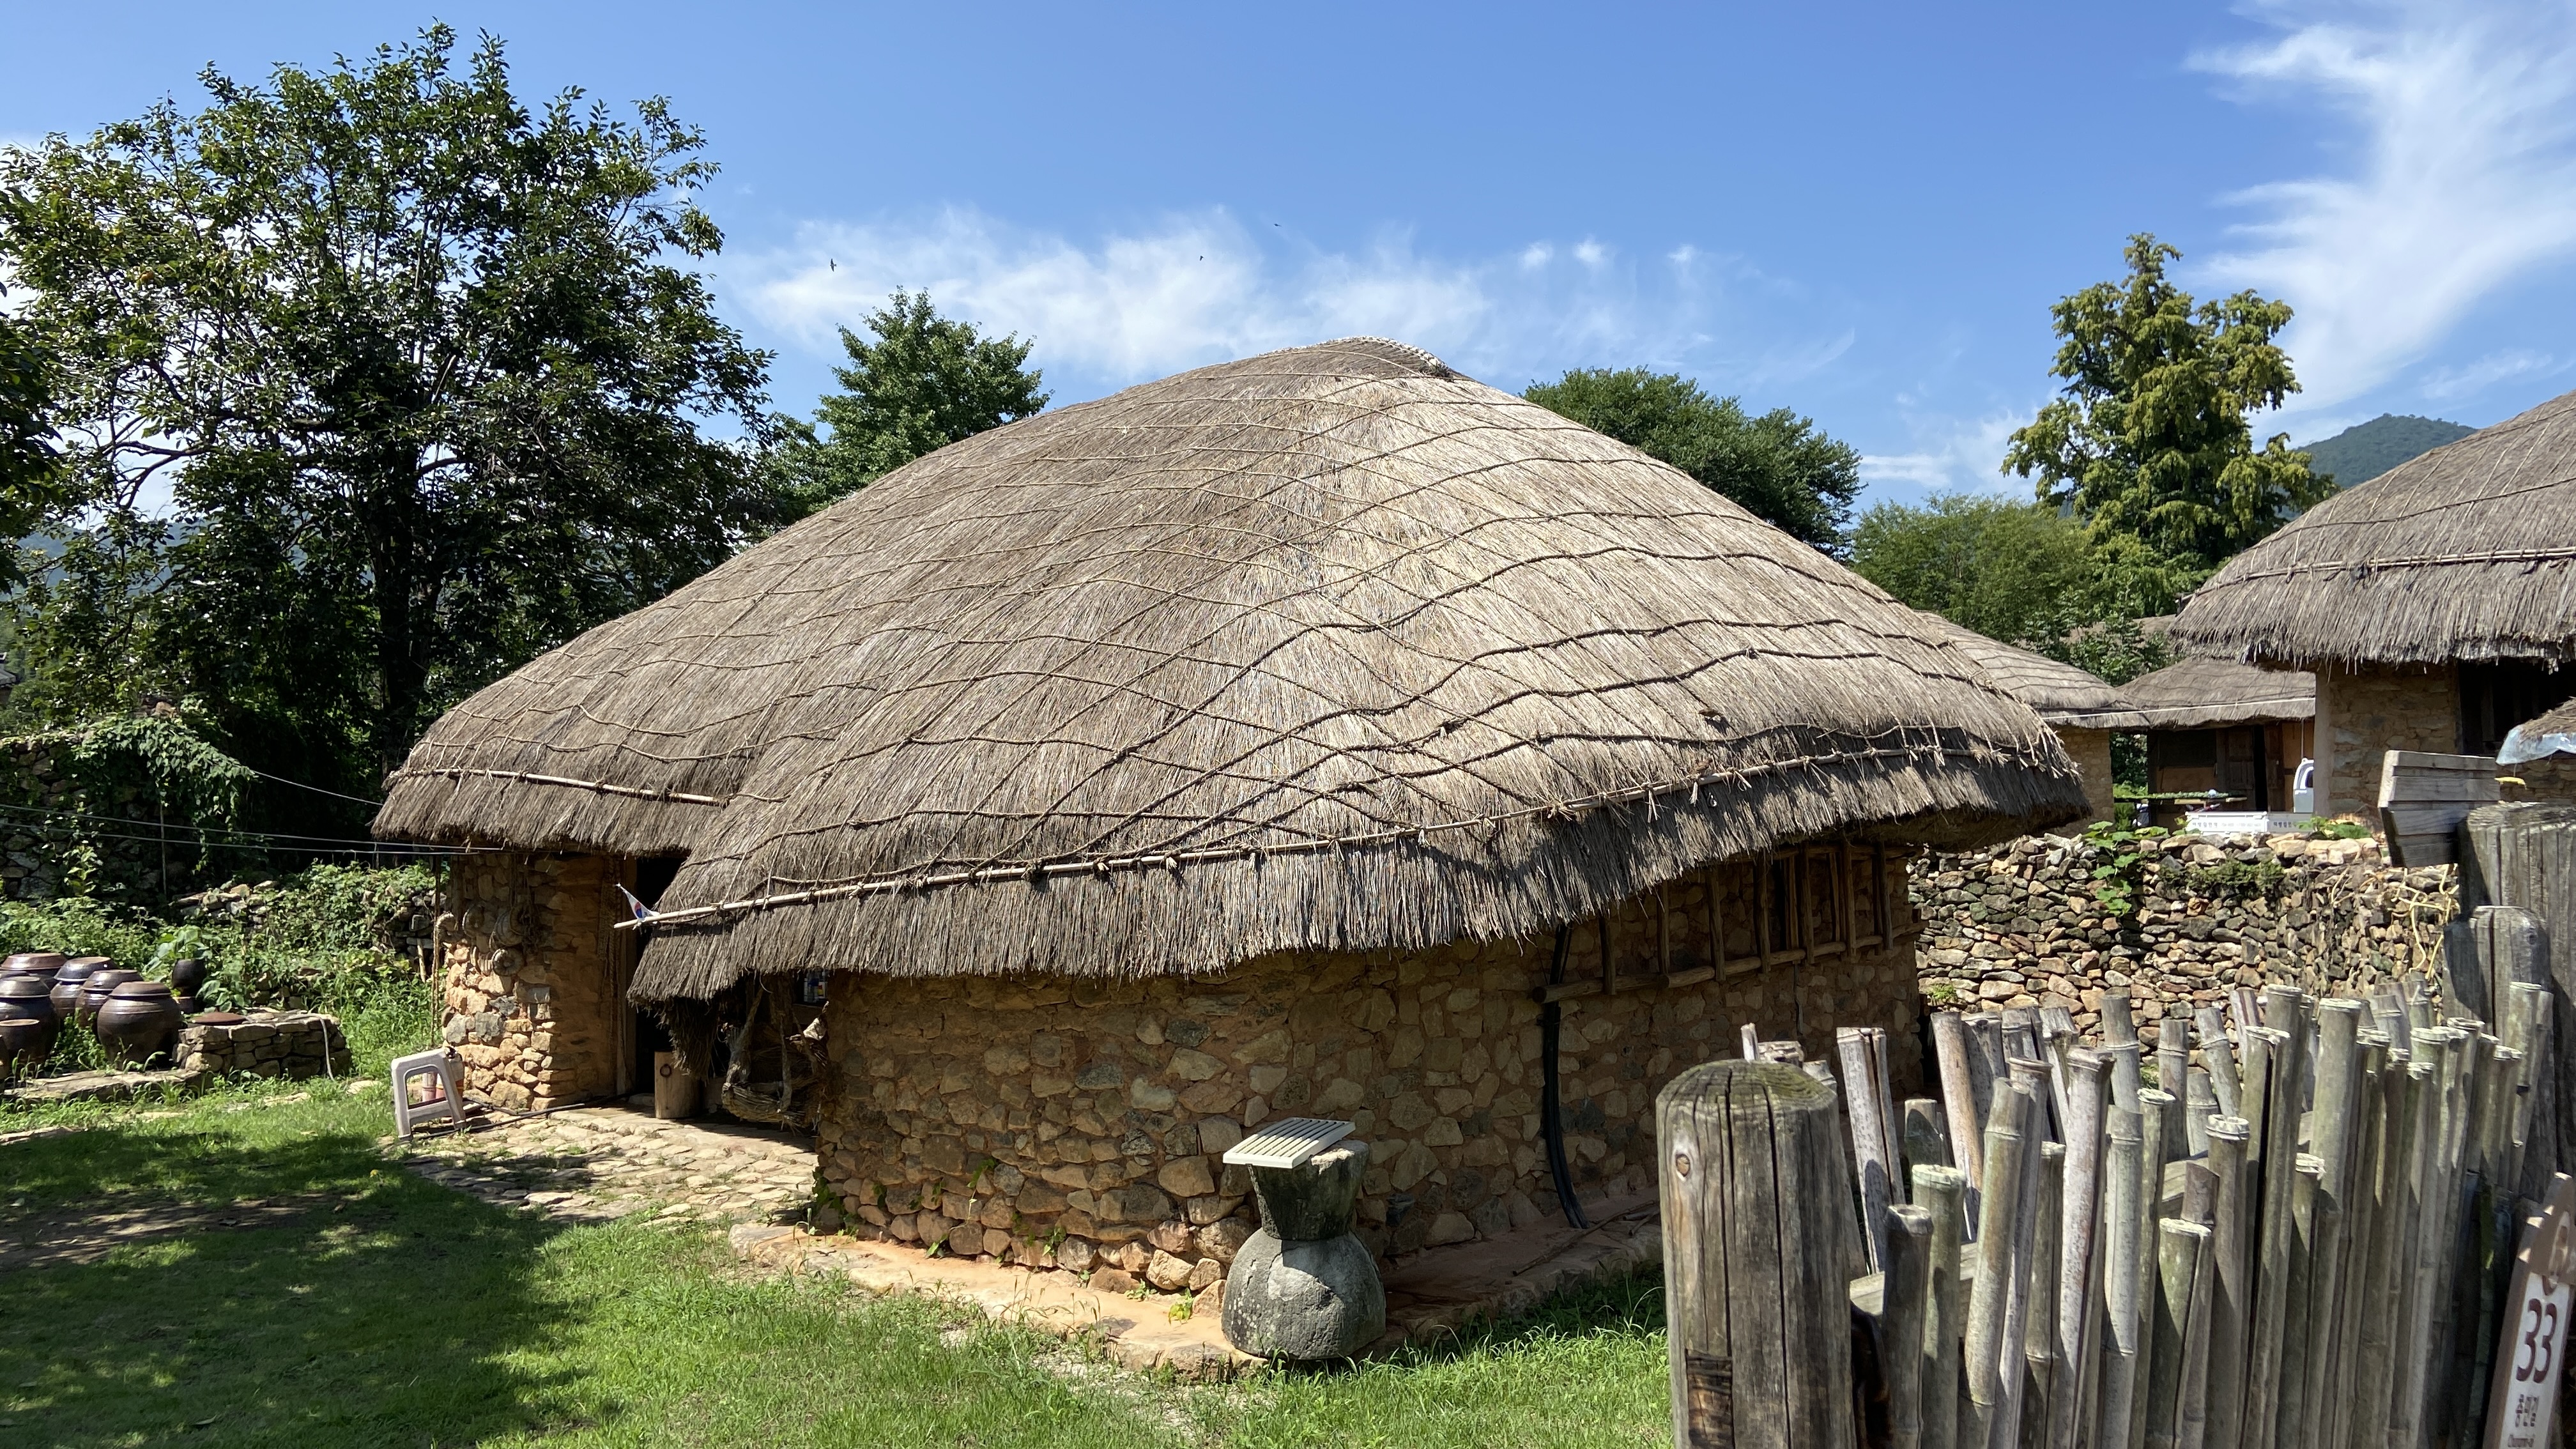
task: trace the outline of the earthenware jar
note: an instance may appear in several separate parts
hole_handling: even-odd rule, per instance
[[[24,952],[11,955],[4,962],[0,962],[0,976],[26,974],[49,979],[70,959],[59,952]]]
[[[11,1012],[33,1024],[30,1028],[39,1037],[39,1044],[31,1057],[22,1057],[22,1066],[31,1065],[49,1055],[59,1035],[62,1019],[49,998],[50,986],[41,977],[21,976],[0,978],[0,1012]]]
[[[0,998],[0,1081],[5,1081],[25,1069],[30,1069],[40,1058],[41,1023],[22,1013],[22,1003]]]
[[[134,978],[116,985],[95,1011],[93,1028],[110,1058],[120,1064],[139,1067],[169,1053],[185,1020],[165,983]]]
[[[206,964],[198,958],[182,958],[172,963],[168,979],[173,995],[183,1012],[192,1014],[200,1009],[199,993],[207,974]]]
[[[80,1002],[76,1018],[83,1024],[93,1026],[97,1012],[117,986],[141,979],[139,972],[103,966],[90,974],[82,984]]]
[[[97,968],[85,959],[67,962],[58,968],[52,979],[51,999],[59,1016],[67,1021],[77,1014],[84,985]]]

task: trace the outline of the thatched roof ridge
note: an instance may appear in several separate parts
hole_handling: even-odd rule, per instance
[[[1943,635],[1951,649],[1967,658],[1995,685],[2036,711],[2045,721],[2056,727],[2120,730],[2141,729],[2141,723],[2124,707],[2115,686],[2078,667],[1986,636],[1939,615],[1923,611],[1927,624]]]
[[[2229,562],[2183,604],[2173,634],[2196,651],[2283,664],[2399,665],[2514,658],[2553,661],[2576,659],[2576,393],[2570,393],[2412,460],[2332,497]]]
[[[635,853],[687,850],[635,986],[643,999],[711,994],[749,970],[1118,974],[1206,971],[1277,950],[1411,948],[1540,931],[1714,860],[1840,832],[1940,843],[1996,838],[2082,812],[2075,768],[2035,716],[1968,670],[1903,605],[1673,469],[1395,343],[1355,338],[1202,369],[1003,427],[921,459],[652,605],[553,652],[452,710],[392,780],[378,830],[397,837]]]
[[[2130,728],[2148,730],[2209,728],[2261,722],[2314,718],[2316,689],[2314,674],[2302,671],[2272,670],[2228,660],[2191,657],[2128,682],[2118,692],[2121,704],[2140,722]]]

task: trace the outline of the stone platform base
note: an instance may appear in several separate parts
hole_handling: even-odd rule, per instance
[[[575,1221],[605,1221],[649,1210],[653,1217],[676,1225],[801,1218],[812,1199],[815,1159],[810,1146],[787,1133],[739,1125],[657,1120],[647,1111],[601,1105],[518,1119],[478,1118],[478,1130],[418,1135],[402,1146],[406,1165],[415,1173],[498,1205],[528,1209]]]
[[[1221,1331],[1221,1282],[1197,1294],[1144,1292],[1140,1295],[1093,1291],[1074,1273],[939,1256],[896,1243],[819,1235],[800,1227],[746,1224],[731,1229],[729,1243],[738,1259],[769,1270],[840,1276],[875,1293],[910,1292],[969,1303],[997,1319],[1019,1322],[1065,1338],[1093,1336],[1113,1363],[1134,1370],[1164,1369],[1189,1380],[1226,1379],[1264,1361],[1233,1349]],[[1387,1269],[1388,1330],[1366,1353],[1379,1356],[1411,1343],[1436,1343],[1478,1320],[1504,1321],[1525,1315],[1556,1294],[1661,1263],[1660,1223],[1651,1197],[1586,1206],[1599,1227],[1579,1233],[1556,1220],[1483,1240],[1409,1254]]]
[[[141,1071],[95,1070],[32,1079],[1,1094],[18,1105],[45,1105],[87,1101],[122,1101],[147,1096],[158,1096],[168,1090],[190,1090],[202,1083],[200,1075],[179,1069]]]

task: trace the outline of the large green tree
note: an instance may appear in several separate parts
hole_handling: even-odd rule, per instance
[[[1838,553],[1861,485],[1858,452],[1816,429],[1811,420],[1784,408],[1757,415],[1747,414],[1736,397],[1713,398],[1683,376],[1631,369],[1572,369],[1556,382],[1532,384],[1523,394],[1527,399],[1666,462],[1812,546]]]
[[[2060,347],[2052,371],[2065,385],[2031,424],[2013,433],[2002,467],[2035,482],[2042,503],[2067,507],[2097,534],[2133,539],[2162,563],[2203,575],[2331,491],[2282,433],[2255,447],[2249,415],[2278,406],[2298,388],[2289,357],[2274,340],[2293,315],[2288,305],[2247,291],[2202,304],[2168,280],[2165,267],[2181,253],[2142,232],[2125,248],[2129,274],[2062,299],[2051,309]]]
[[[1850,562],[1853,569],[1911,607],[1942,615],[1967,628],[1999,640],[2016,642],[2046,639],[2065,630],[2070,603],[2084,595],[2092,570],[2092,549],[2084,527],[2053,509],[1985,494],[1953,493],[1933,496],[1920,506],[1881,502],[1866,510],[1853,532]]]
[[[25,561],[13,541],[24,537],[63,501],[63,471],[53,435],[51,357],[0,310],[0,588],[22,581]],[[0,288],[0,305],[5,305],[5,288]]]
[[[460,56],[451,30],[316,71],[281,65],[260,85],[204,71],[210,104],[192,115],[169,101],[87,138],[0,151],[0,259],[32,293],[17,320],[55,362],[52,403],[68,488],[53,516],[75,536],[52,578],[23,597],[22,650],[46,677],[48,709],[78,713],[150,689],[199,700],[222,742],[256,766],[361,793],[452,700],[570,635],[667,592],[777,522],[760,466],[766,360],[716,317],[707,284],[688,266],[722,241],[692,197],[713,173],[701,136],[652,99],[621,116],[568,90],[533,108],[515,97],[497,39]],[[709,418],[729,419],[744,443],[702,435]]]
[[[1040,372],[1024,365],[1034,343],[1011,336],[983,338],[972,324],[939,316],[927,292],[897,292],[865,321],[874,342],[845,327],[839,332],[849,363],[834,370],[843,392],[821,398],[812,424],[786,420],[787,440],[773,453],[772,464],[785,505],[798,516],[823,508],[915,458],[987,429],[1041,412],[1049,401]]]

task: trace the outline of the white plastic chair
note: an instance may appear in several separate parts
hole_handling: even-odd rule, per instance
[[[445,1048],[394,1059],[391,1065],[392,1095],[398,1137],[408,1138],[421,1123],[445,1118],[461,1127],[463,1099],[456,1057]],[[412,1081],[425,1079],[432,1088],[419,1103],[412,1102],[409,1088]]]

